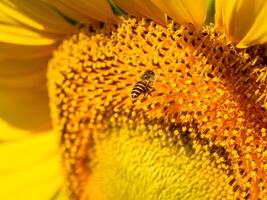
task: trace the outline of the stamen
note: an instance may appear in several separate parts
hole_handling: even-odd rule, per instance
[[[141,162],[142,149],[138,149],[141,137],[145,149],[149,149],[146,159],[155,164],[155,176],[162,176],[161,186],[155,186],[157,191],[162,187],[168,188],[172,184],[177,183],[175,190],[188,197],[205,190],[205,198],[210,199],[219,195],[223,198],[257,199],[267,197],[267,156],[266,131],[267,127],[266,100],[266,66],[259,46],[246,49],[237,49],[222,35],[216,33],[213,26],[208,26],[199,31],[190,26],[186,27],[171,23],[166,28],[144,19],[139,21],[132,18],[122,20],[120,24],[101,27],[91,26],[82,28],[78,34],[72,36],[61,45],[50,62],[48,76],[53,122],[60,132],[63,160],[69,190],[73,199],[84,198],[94,192],[90,191],[90,187],[97,187],[97,174],[104,170],[106,164],[116,171],[116,167],[129,168],[129,180],[134,178],[136,163]],[[153,89],[150,94],[143,93],[134,100],[130,94],[133,88],[146,70],[152,70],[155,74],[155,78],[150,84]],[[174,163],[178,166],[188,166],[194,173],[185,170],[185,184],[181,185],[183,181],[173,178],[182,171],[171,168],[157,166],[165,162]],[[154,180],[149,178],[146,165],[141,165],[140,172],[144,182]],[[133,188],[145,183],[138,180],[131,182]],[[109,175],[119,179],[120,175],[112,171]],[[125,155],[115,149],[126,148]],[[128,185],[120,189],[129,191],[131,187]],[[129,160],[129,166],[118,160]],[[171,161],[167,159],[165,149],[170,157]],[[108,191],[114,186],[110,184]],[[130,153],[130,149],[137,153]],[[118,180],[118,184],[124,184]],[[103,159],[108,159],[103,163]]]

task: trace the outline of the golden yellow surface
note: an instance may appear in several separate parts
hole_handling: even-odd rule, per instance
[[[49,65],[48,79],[51,102],[53,123],[61,135],[62,154],[68,188],[72,198],[107,199],[123,199],[127,195],[133,199],[146,198],[176,199],[180,196],[192,198],[215,199],[223,196],[227,199],[246,198],[254,199],[267,197],[266,184],[267,157],[266,142],[266,85],[265,72],[261,69],[265,67],[261,48],[257,46],[242,50],[236,48],[222,35],[215,32],[212,26],[206,27],[199,31],[190,26],[185,27],[171,23],[165,28],[147,20],[130,19],[123,19],[118,25],[86,26],[59,47]],[[141,95],[135,100],[131,98],[131,90],[140,77],[147,69],[155,72],[155,80],[152,85],[154,91],[149,95]],[[146,195],[148,187],[152,192]],[[178,174],[184,175],[181,179]]]
[[[267,0],[215,0],[215,20],[216,34],[212,26],[203,28],[203,23],[213,22],[212,1],[170,0],[113,0],[127,13],[136,17],[147,17],[143,22],[132,20],[120,22],[107,1],[70,0],[66,1],[48,0],[39,1],[31,0],[1,0],[0,5],[0,113],[0,199],[25,199],[29,200],[66,199],[62,184],[62,169],[59,159],[58,140],[61,133],[61,145],[67,184],[72,197],[78,197],[96,199],[129,198],[190,198],[194,199],[213,198],[266,199],[266,137],[267,81],[266,52],[267,31],[266,20]],[[131,98],[131,91],[146,69],[152,69],[156,74],[152,93],[139,96],[135,102]],[[51,126],[46,74],[48,61],[62,40],[66,40],[52,59],[51,70],[48,74],[54,127]],[[175,25],[166,26],[171,17],[175,23],[193,27],[186,28]],[[97,23],[101,26],[91,29],[83,24]],[[164,28],[154,24],[149,19],[164,26]],[[117,24],[112,27],[102,22]],[[146,187],[152,193],[146,194]],[[77,30],[76,36],[70,37]],[[221,177],[219,181],[214,177]],[[159,174],[161,178],[155,179]]]

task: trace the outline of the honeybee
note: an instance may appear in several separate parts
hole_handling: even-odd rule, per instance
[[[151,85],[154,80],[155,76],[155,74],[152,70],[148,70],[144,72],[140,79],[134,86],[131,92],[131,97],[134,99],[141,95],[142,94],[150,94],[152,90],[153,89]]]

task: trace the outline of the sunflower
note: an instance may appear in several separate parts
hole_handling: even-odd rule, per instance
[[[125,199],[267,199],[267,45],[267,26],[266,22],[267,2],[263,0],[210,1],[206,0],[141,0],[88,1],[82,0],[45,0],[41,1],[27,0],[1,0],[0,5],[0,60],[1,64],[0,77],[1,90],[0,129],[0,199],[90,199],[94,200]]]

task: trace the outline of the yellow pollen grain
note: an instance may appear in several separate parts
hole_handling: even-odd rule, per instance
[[[267,147],[266,140],[267,118],[266,107],[267,97],[266,66],[260,45],[244,49],[237,49],[222,35],[216,32],[212,24],[197,31],[189,25],[186,27],[170,22],[167,27],[162,27],[149,20],[128,18],[115,25],[85,25],[58,48],[49,64],[48,74],[50,102],[54,127],[61,132],[61,140],[62,158],[66,176],[66,186],[72,199],[125,199],[125,193],[138,199],[267,199]],[[156,75],[151,84],[151,94],[142,93],[134,100],[130,92],[146,70],[152,70]]]

